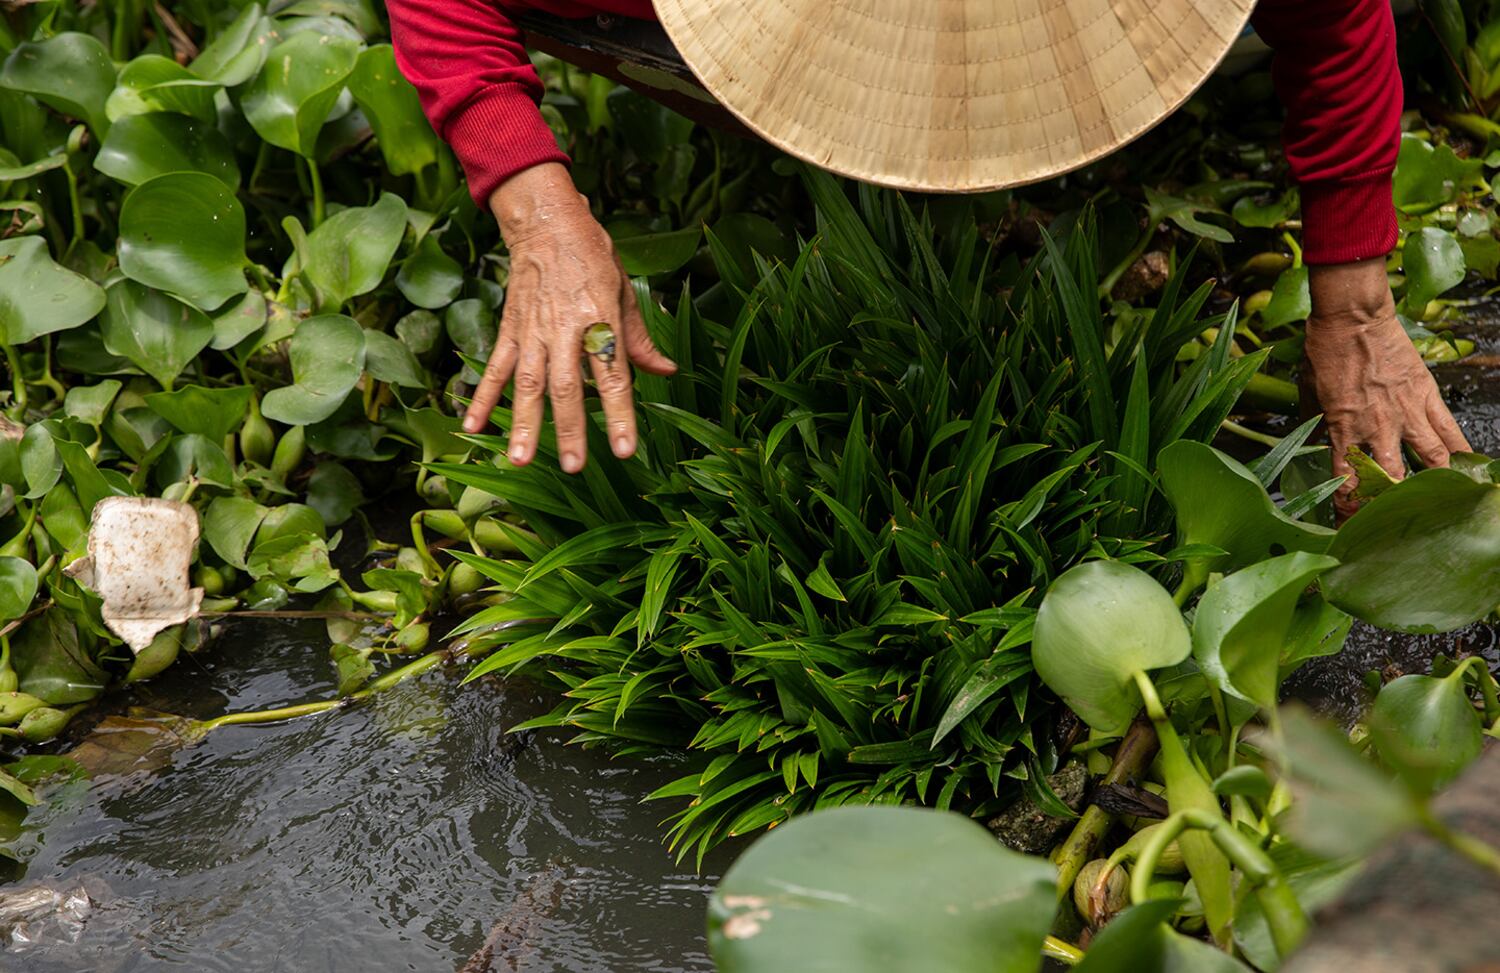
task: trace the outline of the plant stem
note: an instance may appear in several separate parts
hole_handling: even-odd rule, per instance
[[[1052,859],[1059,869],[1058,897],[1060,901],[1068,895],[1079,872],[1094,856],[1114,821],[1115,816],[1091,804],[1083,813],[1066,839],[1053,853]],[[1143,720],[1136,720],[1119,743],[1111,768],[1102,781],[1106,784],[1124,783],[1139,775],[1150,762],[1156,751],[1158,742],[1154,726]]]
[[[1420,819],[1423,829],[1442,845],[1500,878],[1500,850],[1470,835],[1455,830],[1425,806],[1420,813]]]
[[[1484,702],[1483,714],[1485,722],[1491,722],[1500,716],[1500,698],[1497,698],[1496,682],[1489,670],[1487,661],[1481,656],[1471,656],[1459,662],[1453,671],[1448,677],[1462,680],[1470,669],[1476,670],[1476,676]]]
[[[252,712],[226,714],[197,724],[198,731],[206,732],[224,726],[265,724],[314,715],[356,703],[440,664],[446,654],[445,650],[436,650],[371,682],[363,689],[340,699],[320,701]]]
[[[325,204],[324,191],[320,172],[316,161],[310,157],[304,157],[304,161],[307,167],[312,193],[311,229],[314,229],[323,222],[325,214]]]
[[[1281,443],[1281,439],[1272,435],[1251,429],[1229,419],[1221,421],[1221,429],[1247,440],[1262,445],[1273,448]]]
[[[1085,955],[1083,951],[1072,945],[1056,937],[1050,935],[1045,938],[1042,949],[1042,955],[1046,958],[1061,962],[1069,966],[1075,965],[1082,961]]]
[[[28,403],[25,380],[19,355],[15,347],[8,343],[4,345],[5,358],[12,375],[12,411],[16,418],[20,418],[24,413]]]

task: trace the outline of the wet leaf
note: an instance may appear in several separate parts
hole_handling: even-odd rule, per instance
[[[289,352],[295,384],[267,392],[261,404],[262,414],[268,418],[292,425],[306,425],[326,419],[336,411],[363,374],[365,363],[365,338],[363,329],[353,319],[340,315],[324,315],[303,320],[292,338]]]
[[[0,556],[0,622],[6,622],[19,618],[27,612],[36,594],[38,582],[35,568],[26,560],[18,557]]]
[[[1428,226],[1408,235],[1402,251],[1402,263],[1407,282],[1405,301],[1408,308],[1420,311],[1430,301],[1463,281],[1466,271],[1463,251],[1451,233],[1435,227]]]
[[[130,116],[156,112],[168,112],[191,116],[206,124],[214,123],[217,116],[214,100],[220,84],[199,77],[170,58],[152,54],[144,54],[133,59],[120,71],[115,88],[106,102],[105,110],[112,123]]]
[[[325,307],[334,308],[341,306],[351,298],[371,291],[380,284],[405,232],[407,209],[400,197],[384,192],[374,206],[345,209],[330,217],[307,237],[304,272],[322,294]]]
[[[435,237],[429,235],[424,237],[413,253],[406,259],[396,277],[396,283],[402,294],[413,304],[421,308],[438,309],[445,307],[457,297],[463,284],[463,272],[459,264],[444,252]]]
[[[271,49],[260,71],[241,94],[241,105],[246,119],[266,142],[309,158],[314,154],[318,135],[359,55],[359,44],[346,38],[306,31],[298,33]]]
[[[326,460],[315,467],[308,481],[307,504],[317,512],[324,523],[331,528],[344,523],[364,502],[365,498],[359,480],[344,465]]]
[[[356,691],[375,675],[375,666],[368,660],[372,649],[359,650],[350,645],[341,643],[331,646],[331,656],[335,665],[338,695],[345,696]]]
[[[232,149],[227,140],[212,124],[177,114],[153,113],[129,116],[114,123],[95,157],[95,169],[127,185],[135,186],[167,173],[182,171],[198,171],[217,178],[232,190],[238,187],[240,174]]]
[[[91,35],[67,31],[39,42],[23,42],[15,47],[0,68],[0,87],[28,94],[64,114],[86,122],[98,138],[107,134],[109,124],[104,104],[115,84],[117,72],[104,46]]]
[[[1211,446],[1180,440],[1162,450],[1158,458],[1163,488],[1176,513],[1179,545],[1207,545],[1228,552],[1222,555],[1186,558],[1185,571],[1189,583],[1201,583],[1212,572],[1230,572],[1257,562],[1277,553],[1292,551],[1324,553],[1333,539],[1333,531],[1289,519],[1274,504],[1256,477],[1244,466]]]
[[[1101,734],[1122,734],[1143,704],[1132,674],[1175,665],[1187,658],[1192,648],[1188,629],[1170,595],[1148,575],[1134,567],[1114,561],[1092,561],[1077,566],[1062,574],[1047,592],[1037,613],[1031,653],[1038,677],[1082,719]]]
[[[370,47],[361,53],[348,80],[349,89],[369,120],[388,170],[397,176],[413,174],[436,162],[442,147],[423,113],[415,88],[398,72],[392,46],[384,44]],[[414,301],[424,307],[440,306]]]
[[[255,390],[247,385],[213,389],[190,385],[171,392],[160,392],[145,396],[146,405],[181,432],[201,434],[215,443],[221,443],[242,425]]]
[[[1341,528],[1328,552],[1342,563],[1323,577],[1324,595],[1339,608],[1380,627],[1409,632],[1447,632],[1483,618],[1500,603],[1500,486],[1477,482],[1459,471],[1435,468],[1412,475],[1369,502]]]
[[[56,706],[88,701],[99,695],[108,681],[108,676],[93,660],[80,641],[78,629],[61,607],[53,607],[25,624],[11,636],[12,664],[20,679],[19,689]]]
[[[203,310],[212,311],[249,289],[242,271],[247,262],[244,250],[246,226],[244,212],[233,191],[215,176],[198,172],[176,172],[154,177],[129,192],[121,208],[118,256],[122,273],[138,283],[171,293]]]
[[[612,229],[615,248],[627,273],[637,277],[671,273],[684,267],[696,254],[702,235],[701,227],[690,227],[685,229],[667,232],[632,235],[613,235],[619,231]]]
[[[1209,587],[1198,603],[1193,622],[1193,654],[1204,674],[1222,690],[1268,709],[1276,706],[1282,652],[1304,590],[1324,572],[1339,564],[1334,558],[1297,552],[1261,562],[1236,572]]]
[[[104,291],[92,281],[52,261],[45,242],[40,237],[26,236],[0,241],[0,341],[13,345],[23,344],[43,335],[74,328],[92,319],[105,305]]]
[[[1281,755],[1293,794],[1292,806],[1285,816],[1287,833],[1310,852],[1331,858],[1368,854],[1393,835],[1417,823],[1417,807],[1405,790],[1360,756],[1337,730],[1321,723],[1299,708],[1291,707],[1283,711],[1283,746]]]
[[[1039,951],[1054,914],[1055,868],[1046,861],[1006,850],[978,825],[958,815],[911,808],[865,807],[828,810],[797,818],[767,834],[748,849],[728,872],[710,902],[709,939],[714,959],[723,973],[827,969],[941,970],[945,973],[1032,973],[1039,968]]]
[[[216,554],[227,564],[242,570],[247,567],[246,556],[253,538],[267,514],[267,508],[245,497],[221,496],[214,499],[207,509],[203,521],[203,537]]]
[[[1375,748],[1384,764],[1397,772],[1418,794],[1429,795],[1454,779],[1478,756],[1483,746],[1484,725],[1469,697],[1462,669],[1443,677],[1407,674],[1382,687],[1370,712],[1369,723]]]
[[[171,389],[177,377],[212,340],[213,324],[203,312],[168,295],[131,280],[121,280],[110,287],[99,326],[105,350],[129,360],[155,379],[165,389]]]

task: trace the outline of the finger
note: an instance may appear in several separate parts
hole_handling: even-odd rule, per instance
[[[578,473],[583,467],[587,452],[585,424],[586,420],[584,405],[581,374],[577,352],[578,336],[571,334],[559,336],[568,348],[554,348],[549,359],[548,387],[559,454],[559,465],[565,473]]]
[[[591,353],[588,357],[590,367],[604,410],[607,432],[612,451],[617,458],[625,459],[634,454],[637,443],[637,433],[629,364],[624,355],[613,355],[610,361]]]
[[[1449,464],[1449,449],[1439,435],[1425,424],[1409,433],[1406,439],[1425,469],[1445,467]]]
[[[1406,471],[1406,465],[1401,450],[1400,440],[1391,436],[1383,435],[1379,441],[1372,443],[1374,447],[1373,457],[1393,480],[1400,480],[1404,478]]]
[[[624,348],[629,360],[642,370],[651,374],[663,376],[674,374],[677,370],[676,364],[657,349],[651,339],[638,304],[634,288],[628,275],[620,265],[621,283],[620,299]]]
[[[1337,518],[1340,523],[1356,512],[1359,505],[1351,496],[1358,486],[1358,478],[1347,458],[1348,438],[1331,429],[1331,463],[1334,476],[1343,476],[1345,480],[1335,493],[1334,501]]]
[[[489,422],[493,411],[513,373],[520,350],[514,341],[502,336],[497,341],[464,418],[463,427],[464,431],[471,434],[481,432]]]
[[[543,398],[547,383],[548,360],[546,347],[539,342],[528,342],[528,346],[521,350],[514,381],[512,426],[509,443],[508,456],[513,465],[524,466],[534,458],[543,415]]]
[[[1427,412],[1432,428],[1441,439],[1450,453],[1473,451],[1466,437],[1450,411],[1441,399],[1440,394],[1434,393],[1429,400]]]

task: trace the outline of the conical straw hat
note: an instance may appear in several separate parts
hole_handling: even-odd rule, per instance
[[[685,60],[708,90],[758,134],[793,155],[851,177],[887,186],[938,192],[980,191],[1041,180],[1093,161],[1141,134],[1178,107],[1211,72],[1243,29],[1255,0],[653,0],[660,20]]]

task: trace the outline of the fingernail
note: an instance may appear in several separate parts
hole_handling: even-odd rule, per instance
[[[579,455],[571,451],[563,453],[560,460],[562,469],[568,473],[576,473],[581,469],[582,465],[581,459]]]
[[[475,417],[466,417],[463,424],[464,431],[468,433],[476,433],[480,431],[482,427],[481,421]]]
[[[509,459],[512,464],[519,465],[525,463],[525,451],[522,445],[517,444],[512,446],[509,451]]]
[[[633,444],[629,438],[624,436],[614,438],[613,445],[614,452],[617,457],[622,459],[627,458],[633,453]]]

